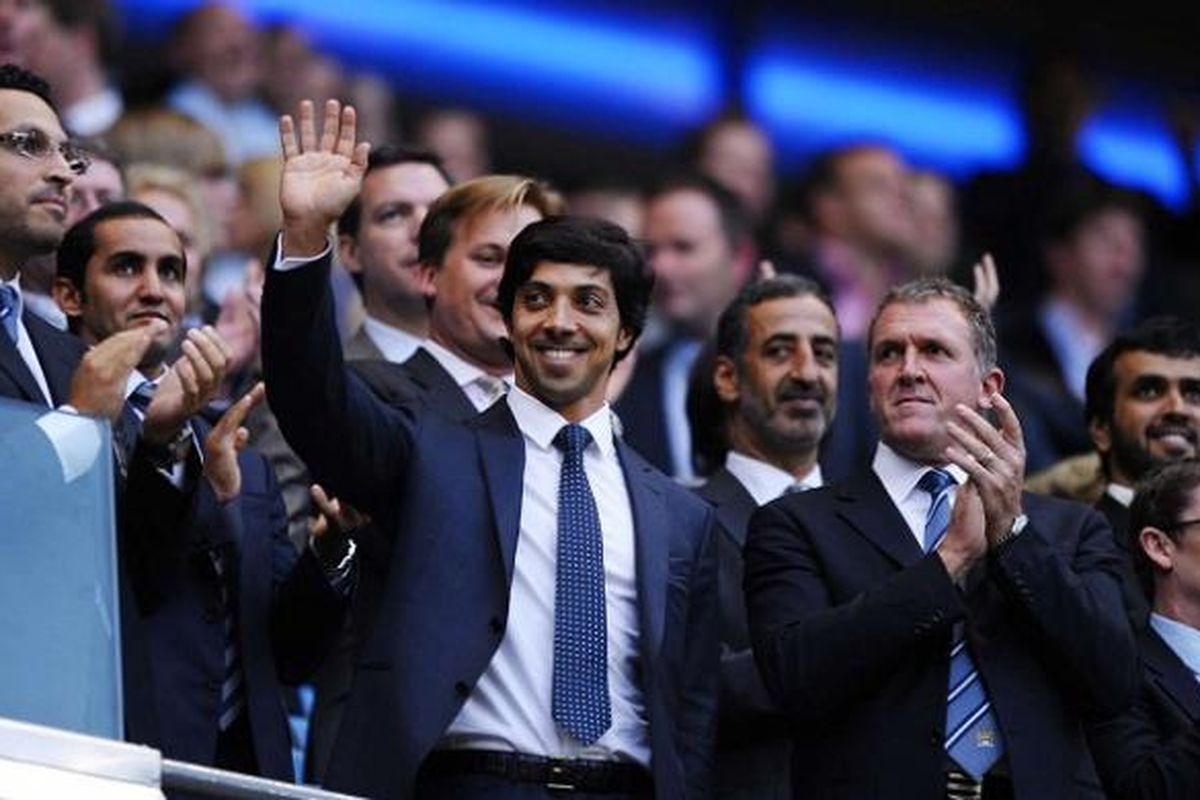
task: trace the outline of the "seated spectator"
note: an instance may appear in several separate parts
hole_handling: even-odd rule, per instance
[[[1134,705],[1125,713],[1089,727],[1089,739],[1096,766],[1112,800],[1189,800],[1200,796],[1200,599],[1200,526],[1200,464],[1192,461],[1167,465],[1139,486],[1129,514],[1135,558],[1152,582],[1150,620],[1137,635],[1141,661],[1139,690]]]

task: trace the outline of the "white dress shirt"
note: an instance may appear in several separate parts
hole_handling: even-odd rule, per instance
[[[792,474],[771,464],[744,454],[731,450],[726,456],[725,467],[738,480],[751,496],[757,505],[761,506],[779,497],[797,483],[802,490],[818,488],[823,485],[823,477],[818,463],[798,482]]]
[[[47,380],[32,342],[24,324],[22,311],[24,302],[18,274],[5,283],[16,291],[17,307],[14,311],[16,315],[18,338],[16,344],[17,350],[29,369],[43,395],[46,405],[53,407],[53,402]]]
[[[365,333],[380,351],[386,360],[393,363],[402,363],[410,358],[424,341],[422,337],[413,334],[405,330],[383,322],[369,315],[364,316],[363,325]]]
[[[512,386],[512,376],[496,377],[465,360],[445,347],[429,338],[420,345],[446,370],[477,410],[482,412],[488,408]]]
[[[1161,615],[1153,611],[1150,616],[1150,625],[1155,631],[1193,674],[1196,679],[1200,682],[1200,631],[1190,626]]]
[[[691,459],[692,454],[691,431],[686,406],[689,379],[692,368],[702,348],[703,342],[699,340],[686,340],[672,344],[664,359],[661,374],[662,386],[663,416],[662,420],[667,438],[672,476],[681,481],[690,481],[696,478]]]
[[[1121,505],[1127,508],[1131,506],[1136,491],[1130,487],[1114,483],[1110,483],[1106,485],[1105,493]]]
[[[932,467],[911,460],[897,453],[881,440],[878,445],[872,466],[893,503],[900,512],[920,547],[924,550],[924,537],[926,518],[933,499],[931,494],[917,486],[920,480]],[[941,467],[954,479],[955,484],[948,489],[951,508],[957,494],[957,487],[963,484],[968,476],[958,465],[949,464]]]
[[[594,439],[584,452],[584,469],[598,509],[603,537],[606,606],[608,682],[613,725],[597,742],[587,748],[558,728],[551,714],[556,573],[558,490],[563,457],[552,441],[567,420],[520,388],[513,388],[506,398],[524,440],[525,458],[519,532],[505,634],[493,658],[442,741],[441,747],[511,751],[550,757],[630,760],[649,767],[651,754],[645,701],[639,677],[640,632],[633,516],[625,481],[614,443],[608,406],[603,407],[582,422]]]
[[[1084,324],[1080,313],[1060,300],[1051,300],[1042,307],[1039,314],[1039,322],[1057,362],[1066,387],[1079,401],[1084,399],[1087,372],[1090,365],[1108,343],[1106,337],[1095,332]]]

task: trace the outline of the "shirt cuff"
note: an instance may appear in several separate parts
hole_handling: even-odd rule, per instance
[[[281,231],[277,236],[275,248],[276,258],[271,268],[278,271],[288,271],[300,268],[313,263],[327,256],[332,250],[332,243],[327,238],[326,247],[319,254],[311,258],[303,257],[283,257],[283,235]]]

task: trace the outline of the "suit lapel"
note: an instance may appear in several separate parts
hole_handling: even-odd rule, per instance
[[[910,566],[923,558],[924,553],[910,532],[907,524],[873,471],[867,470],[857,473],[844,483],[838,491],[839,506],[838,513],[851,527],[899,565]]]
[[[1144,663],[1153,680],[1167,696],[1173,700],[1192,722],[1200,721],[1200,685],[1191,672],[1157,634],[1149,628],[1140,634],[1142,638],[1142,654]]]
[[[649,666],[654,663],[662,642],[666,609],[665,591],[669,581],[669,539],[670,523],[661,491],[653,482],[654,469],[618,438],[617,449],[630,498],[634,530],[639,607],[643,652]]]
[[[505,576],[505,585],[511,587],[516,547],[519,535],[520,514],[524,469],[524,442],[506,402],[495,404],[474,421],[481,460],[494,520]]]
[[[52,402],[57,404],[66,402],[69,398],[71,381],[83,351],[83,344],[72,335],[59,331],[31,312],[27,312],[23,317],[26,329],[29,334],[50,391]]]
[[[22,394],[20,399],[39,404],[46,405],[46,400],[27,364],[22,357],[15,344],[7,335],[0,335],[0,370],[6,373],[17,386]],[[27,325],[27,330],[33,339],[32,328]],[[35,352],[40,350],[35,341]]]
[[[722,468],[711,476],[698,493],[712,504],[718,520],[723,530],[740,548],[744,547],[749,518],[757,507],[753,498],[736,477],[726,469]]]
[[[419,348],[405,364],[413,381],[425,391],[427,399],[432,398],[437,405],[446,404],[447,407],[442,409],[442,413],[453,418],[465,420],[475,416],[479,412],[449,374],[425,348]]]

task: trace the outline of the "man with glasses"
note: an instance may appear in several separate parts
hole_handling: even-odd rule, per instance
[[[1200,576],[1200,462],[1186,461],[1167,465],[1141,485],[1130,508],[1130,529],[1137,566],[1152,581],[1151,610],[1148,627],[1138,632],[1142,666],[1139,694],[1133,707],[1124,714],[1091,727],[1089,737],[1096,766],[1111,798],[1194,798],[1200,796]]]

